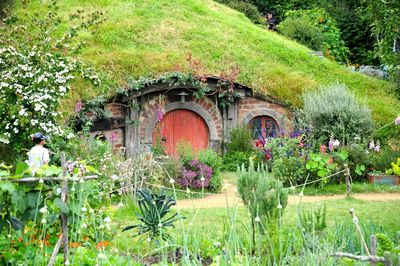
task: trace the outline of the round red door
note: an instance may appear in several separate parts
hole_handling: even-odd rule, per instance
[[[157,137],[160,139],[165,147],[166,153],[171,156],[175,156],[177,153],[177,145],[181,140],[190,143],[195,152],[202,150],[207,149],[209,140],[209,131],[206,123],[201,116],[194,112],[186,109],[178,109],[169,112],[165,115],[160,124],[156,126],[153,132],[153,143],[155,143]],[[161,130],[161,136],[159,135]]]

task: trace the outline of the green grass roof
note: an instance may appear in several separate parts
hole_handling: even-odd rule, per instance
[[[81,56],[83,60],[94,65],[106,75],[113,86],[117,87],[123,85],[128,78],[151,74],[155,75],[175,69],[176,65],[187,66],[186,59],[188,53],[192,53],[193,57],[202,61],[206,73],[213,76],[238,64],[241,70],[238,81],[262,93],[269,94],[291,105],[301,106],[301,92],[323,85],[337,82],[344,83],[363,101],[373,110],[373,115],[376,120],[383,123],[393,120],[399,111],[400,102],[387,92],[394,86],[387,82],[371,78],[349,71],[344,67],[328,60],[309,55],[310,50],[275,33],[253,24],[242,14],[211,0],[64,0],[60,0],[61,11],[67,15],[78,9],[89,10],[101,10],[106,12],[106,21],[100,25],[96,34],[85,32],[79,37],[86,40],[88,44]],[[72,99],[90,93],[83,84],[77,84],[71,94]],[[43,1],[35,0],[26,7],[32,13],[43,10]]]

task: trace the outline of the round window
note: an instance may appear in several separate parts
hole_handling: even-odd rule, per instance
[[[251,131],[253,139],[268,138],[274,137],[278,137],[279,133],[279,129],[278,125],[275,120],[271,117],[267,116],[257,116],[252,119],[249,123],[249,127]]]

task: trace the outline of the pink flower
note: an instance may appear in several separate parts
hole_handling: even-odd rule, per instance
[[[394,123],[395,121],[395,125],[400,125],[400,116],[399,116],[395,119]]]
[[[75,109],[74,109],[76,113],[79,113],[81,111],[83,107],[83,103],[80,101],[78,101],[75,106]]]
[[[117,132],[113,131],[115,132],[112,132],[111,137],[111,141],[114,142],[115,141],[117,136]]]

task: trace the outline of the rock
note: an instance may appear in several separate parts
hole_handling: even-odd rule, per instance
[[[383,79],[385,77],[385,73],[383,71],[372,66],[361,66],[358,71],[359,72],[363,74],[371,77]]]

